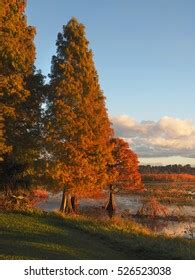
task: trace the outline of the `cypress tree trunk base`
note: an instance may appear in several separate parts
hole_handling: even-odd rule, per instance
[[[113,216],[116,210],[116,206],[115,199],[114,191],[112,186],[110,186],[109,196],[108,201],[105,207],[105,208],[107,211],[110,218]]]
[[[76,204],[75,197],[71,197],[71,194],[70,193],[66,193],[66,188],[64,187],[62,195],[62,199],[60,207],[60,212],[65,213],[70,213],[74,212],[76,208]]]
[[[62,195],[62,199],[60,207],[60,212],[64,212],[64,211],[66,207],[66,198],[65,187],[64,187]]]
[[[76,196],[75,195],[71,197],[71,202],[72,208],[74,212],[77,212],[78,208],[78,200]]]
[[[71,196],[72,195],[68,194],[66,196],[66,206],[64,210],[65,213],[72,213],[73,211],[71,200]]]

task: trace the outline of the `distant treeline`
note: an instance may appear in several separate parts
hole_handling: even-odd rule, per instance
[[[183,173],[179,174],[173,173],[174,174],[165,173],[151,174],[147,173],[149,174],[142,174],[142,180],[144,183],[149,182],[195,182],[195,175]]]
[[[141,174],[188,174],[195,175],[195,167],[193,167],[189,164],[185,165],[175,164],[174,165],[160,166],[142,165],[139,166],[139,170]]]

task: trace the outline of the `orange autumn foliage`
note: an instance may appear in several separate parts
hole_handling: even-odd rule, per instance
[[[20,112],[18,106],[25,101],[30,94],[28,90],[25,87],[25,78],[32,73],[35,56],[35,49],[33,41],[35,33],[35,29],[32,27],[27,25],[27,21],[24,13],[24,9],[26,5],[26,0],[1,0],[0,7],[0,85],[0,95],[1,99],[0,104],[0,159],[3,160],[3,155],[14,150],[16,144],[14,143],[16,134],[15,127],[19,125],[16,123]]]
[[[107,184],[109,178],[107,172],[107,162],[111,160],[111,153],[110,140],[112,133],[111,125],[108,117],[105,105],[105,100],[98,81],[98,77],[93,60],[93,55],[85,35],[85,27],[73,17],[63,28],[63,32],[58,34],[56,45],[57,47],[57,55],[53,56],[52,63],[51,79],[49,88],[47,118],[45,124],[45,140],[48,153],[50,156],[48,160],[48,173],[60,188],[64,188],[73,195],[85,196],[86,197],[97,195]]]
[[[113,146],[112,154],[113,156],[113,162],[114,163],[109,166],[111,177],[111,183],[116,186],[123,189],[136,190],[142,190],[143,186],[141,180],[141,176],[139,172],[138,165],[138,160],[137,156],[129,147],[128,143],[126,142],[121,138],[114,138],[110,141]]]

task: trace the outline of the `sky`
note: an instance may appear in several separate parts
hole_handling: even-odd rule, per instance
[[[106,98],[106,106],[115,131],[116,136],[122,137],[127,140],[130,146],[138,155],[141,163],[160,164],[178,163],[185,164],[189,163],[195,166],[195,42],[195,14],[195,0],[89,0],[28,0],[26,13],[29,25],[35,26],[37,31],[35,41],[37,52],[36,66],[42,70],[45,76],[50,72],[51,57],[56,53],[55,43],[58,32],[62,31],[62,26],[74,16],[86,26],[86,36],[90,43],[90,47],[93,51],[95,65],[99,76],[100,84]]]

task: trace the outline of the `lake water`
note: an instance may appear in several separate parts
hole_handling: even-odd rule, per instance
[[[191,238],[195,239],[195,204],[178,207],[175,205],[166,205],[167,210],[169,215],[181,215],[186,217],[186,221],[172,221],[164,219],[150,219],[136,218],[134,216],[142,205],[142,198],[138,195],[120,194],[116,194],[116,203],[117,207],[116,214],[117,215],[125,219],[134,217],[137,222],[147,226],[155,232],[159,234],[166,234],[170,236],[179,236],[187,238]],[[107,214],[104,208],[106,201],[102,199],[80,199],[78,211],[81,213],[91,215],[102,218],[108,218]],[[37,207],[47,211],[51,211],[57,209],[60,207],[62,193],[59,193],[54,195],[50,194],[47,200],[41,202]]]

